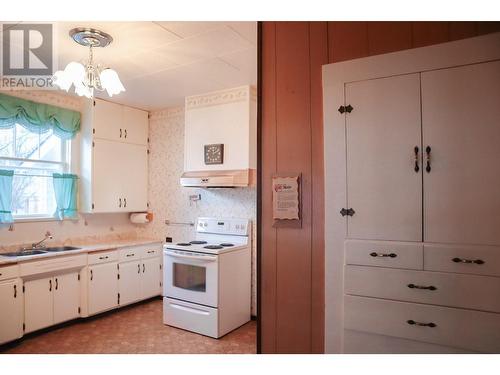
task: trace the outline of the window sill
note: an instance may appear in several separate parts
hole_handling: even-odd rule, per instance
[[[60,221],[59,219],[52,217],[25,217],[21,218],[14,218],[14,222],[13,224],[19,223],[38,222],[43,222]]]

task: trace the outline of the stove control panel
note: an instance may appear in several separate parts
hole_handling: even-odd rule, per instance
[[[249,219],[227,218],[223,219],[215,218],[198,218],[196,228],[197,232],[210,233],[216,234],[237,235],[247,236],[249,229]]]

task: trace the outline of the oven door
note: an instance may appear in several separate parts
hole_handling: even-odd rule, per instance
[[[164,249],[164,296],[213,307],[217,307],[218,303],[218,257],[215,255],[205,254],[169,249]]]

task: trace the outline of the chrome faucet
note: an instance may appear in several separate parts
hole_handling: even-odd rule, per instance
[[[45,237],[41,241],[32,244],[32,249],[41,248],[42,248],[46,246],[42,243],[48,239],[53,239],[53,237],[50,231],[48,231],[45,233]]]

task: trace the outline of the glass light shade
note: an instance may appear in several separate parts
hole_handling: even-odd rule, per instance
[[[76,89],[77,85],[82,85],[85,77],[85,69],[83,65],[79,63],[75,62],[70,62],[63,71],[56,71],[53,77],[54,84],[58,86],[67,92],[73,83]]]
[[[103,89],[105,89],[110,97],[123,91],[126,91],[118,76],[117,72],[109,68],[105,68],[100,74],[100,78],[101,84]]]

